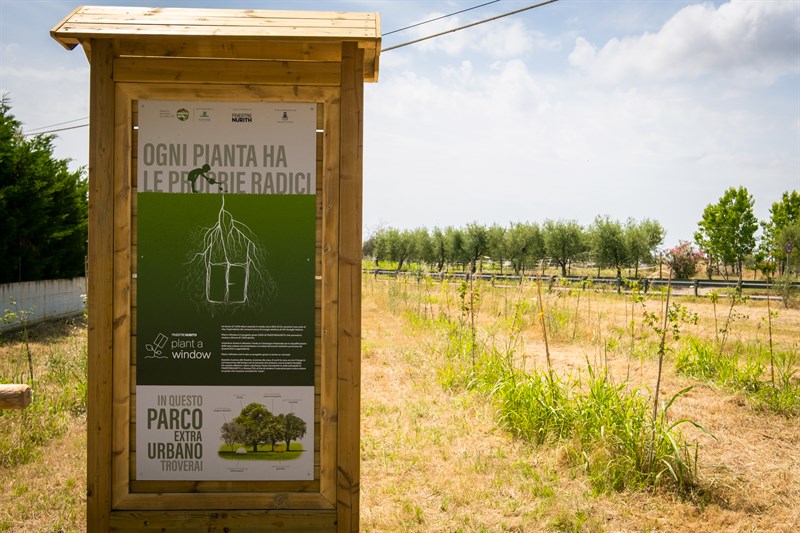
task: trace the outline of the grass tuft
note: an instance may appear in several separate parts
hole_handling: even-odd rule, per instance
[[[766,370],[770,355],[756,346],[736,346],[733,352],[721,352],[713,342],[690,338],[676,356],[676,370],[680,373],[702,380],[733,391],[742,391],[755,407],[787,416],[797,416],[800,412],[800,383],[798,379],[798,355],[796,350],[780,351],[773,354],[776,376],[775,383],[771,382]]]
[[[475,365],[471,365],[465,344],[470,335],[458,335],[459,327],[451,325],[444,350],[446,357],[439,371],[440,381],[445,388],[465,388],[490,396],[498,405],[497,411],[499,424],[516,437],[537,446],[548,445],[563,445],[572,465],[584,469],[596,493],[661,486],[672,486],[686,491],[696,484],[698,446],[685,441],[679,427],[687,423],[704,429],[690,420],[671,421],[668,416],[669,406],[688,389],[677,394],[663,407],[656,421],[652,420],[650,398],[639,389],[613,383],[605,371],[597,372],[587,360],[586,380],[544,371],[527,372],[514,368],[514,357],[493,346],[481,346]]]

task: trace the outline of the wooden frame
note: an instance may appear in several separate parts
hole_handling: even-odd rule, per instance
[[[89,249],[89,377],[87,522],[89,531],[208,530],[221,527],[233,531],[357,531],[359,526],[361,213],[362,191],[363,81],[376,78],[380,41],[376,15],[219,10],[80,8],[51,32],[68,49],[82,43],[91,63]],[[313,481],[139,481],[135,479],[136,250],[136,101],[140,99],[213,100],[268,102],[313,102],[318,104],[317,207],[317,315],[315,393],[315,473]]]

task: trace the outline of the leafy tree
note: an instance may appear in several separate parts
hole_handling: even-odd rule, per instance
[[[399,273],[404,264],[412,255],[414,251],[414,241],[412,232],[408,230],[399,230],[395,228],[388,228],[382,230],[375,235],[376,242],[375,243],[376,261],[381,260],[389,260],[397,263],[396,269]]]
[[[258,403],[250,403],[231,421],[243,427],[244,443],[251,446],[254,453],[258,451],[259,445],[270,441],[269,422],[274,418],[270,411],[262,405]]]
[[[443,269],[447,261],[447,248],[445,234],[440,228],[436,227],[431,233],[431,240],[432,262],[436,266],[437,272],[441,272]]]
[[[467,262],[470,264],[470,272],[475,273],[477,269],[477,261],[489,252],[489,233],[485,226],[476,223],[472,223],[467,225],[464,233],[463,248]]]
[[[733,188],[727,189],[717,204],[710,204],[706,207],[698,224],[699,228],[695,235],[695,240],[700,247],[706,251],[717,260],[722,260],[725,265],[736,265],[740,282],[742,278],[742,267],[745,257],[752,253],[755,247],[755,233],[758,227],[758,222],[753,212],[754,200],[745,187]]]
[[[246,435],[244,427],[237,423],[232,421],[232,422],[225,422],[221,428],[221,437],[226,444],[231,447],[237,443],[246,443]]]
[[[608,216],[603,217],[597,216],[590,230],[591,252],[598,268],[614,268],[618,279],[622,277],[621,270],[628,264],[629,258],[623,226],[620,222],[610,220]]]
[[[785,275],[791,272],[796,272],[800,271],[800,220],[784,227],[778,235],[779,242],[783,242],[785,247],[785,242],[790,242],[795,246],[791,254],[789,254],[788,261],[786,257],[785,248],[782,256],[780,256],[780,262],[788,271],[784,270]]]
[[[517,275],[524,273],[526,265],[532,265],[537,261],[544,257],[544,242],[541,230],[538,225],[526,223],[516,223],[511,225],[505,236],[506,245],[508,256]]]
[[[567,276],[567,267],[584,253],[586,249],[586,243],[585,232],[582,226],[575,221],[554,220],[546,220],[542,232],[545,255],[561,266],[562,276]]]
[[[762,246],[764,251],[775,259],[783,259],[785,256],[785,243],[788,242],[798,245],[800,244],[794,241],[788,241],[782,235],[784,229],[794,224],[800,223],[800,193],[795,190],[783,193],[780,201],[773,203],[770,209],[770,221],[760,222],[763,229]]]
[[[70,278],[83,275],[86,252],[87,228],[87,185],[83,169],[73,172],[68,171],[68,161],[53,158],[53,135],[39,135],[27,138],[22,135],[20,122],[11,114],[8,99],[4,96],[0,101],[0,214],[0,283],[46,279]]]
[[[376,236],[373,232],[362,244],[362,258],[371,258],[375,259],[376,255]]]
[[[265,437],[267,442],[270,442],[273,453],[276,449],[276,444],[283,439],[283,435],[285,422],[285,415],[279,414],[280,415],[270,417],[265,424],[264,431]]]
[[[435,255],[433,246],[433,242],[427,229],[423,227],[412,230],[411,232],[412,250],[411,259],[419,263],[423,263],[427,265],[433,264],[435,260]]]
[[[379,268],[381,261],[391,261],[391,254],[392,242],[391,244],[392,232],[398,231],[392,228],[380,228],[372,237],[373,242],[372,244],[373,252],[376,264]]]
[[[508,259],[508,254],[505,237],[506,229],[501,226],[495,224],[488,228],[488,254],[494,262],[498,263],[500,270],[500,274],[503,274],[503,269],[505,261]]]
[[[306,422],[302,419],[291,413],[288,413],[283,420],[283,439],[286,443],[286,451],[289,451],[290,447],[290,442],[301,438],[306,434],[307,428]]]
[[[659,222],[649,219],[645,219],[639,222],[629,218],[624,229],[625,242],[629,264],[633,265],[635,269],[634,277],[638,277],[638,268],[641,263],[652,263],[654,260],[653,255],[656,248],[663,242],[665,231]]]
[[[447,262],[452,265],[465,265],[468,261],[464,243],[465,239],[464,232],[460,229],[449,226],[444,231],[445,246]]]

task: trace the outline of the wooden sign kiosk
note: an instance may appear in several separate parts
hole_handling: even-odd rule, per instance
[[[89,244],[89,291],[88,531],[355,531],[359,528],[360,335],[363,81],[377,81],[380,41],[378,14],[237,10],[80,7],[52,30],[51,35],[67,49],[82,45],[90,63]],[[161,106],[153,121],[171,113],[179,120],[202,120],[215,105],[236,107],[227,122],[251,122],[255,111],[237,112],[238,108],[278,110],[286,123],[292,119],[284,110],[308,104],[315,114],[313,164],[316,177],[312,198],[313,312],[313,422],[309,419],[308,435],[313,428],[313,466],[307,479],[198,479],[175,472],[158,479],[138,476],[146,451],[137,449],[137,386],[137,370],[143,345],[137,337],[147,316],[137,310],[144,289],[141,226],[145,211],[141,179],[140,117],[144,100]],[[222,441],[205,438],[204,458],[216,457]],[[198,163],[195,174],[189,174],[193,193],[198,173],[209,183],[234,183],[208,177]],[[180,159],[178,143],[166,157]],[[180,102],[176,112],[163,102]],[[186,102],[202,102],[202,112]],[[184,195],[196,200],[213,194]],[[257,439],[253,448],[270,445]]]

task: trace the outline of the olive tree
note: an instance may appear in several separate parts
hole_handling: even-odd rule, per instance
[[[641,221],[637,221],[633,219],[628,219],[624,229],[624,235],[629,265],[634,267],[635,271],[634,276],[638,278],[638,271],[640,263],[652,263],[654,259],[653,255],[656,249],[664,241],[665,231],[659,222],[649,219],[645,219]]]
[[[611,220],[608,216],[602,217],[598,216],[589,230],[592,256],[598,268],[615,268],[617,278],[622,278],[622,268],[628,265],[629,258],[623,225],[619,221]]]
[[[526,265],[533,265],[544,257],[544,241],[541,229],[537,224],[523,223],[516,223],[511,225],[505,236],[508,257],[517,275],[524,274]]]
[[[561,267],[562,276],[567,276],[567,267],[579,258],[586,250],[586,234],[584,228],[574,220],[561,220],[555,221],[547,219],[544,224],[542,232],[544,253]]]

